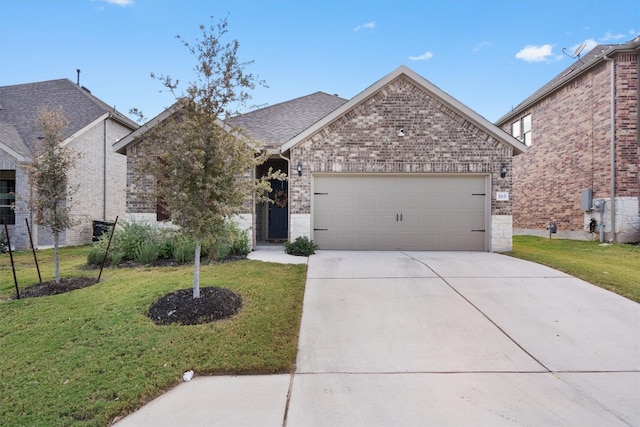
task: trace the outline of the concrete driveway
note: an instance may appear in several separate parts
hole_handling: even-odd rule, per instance
[[[640,305],[553,269],[494,253],[458,252],[358,252],[318,251],[309,261],[296,373],[292,375],[229,377],[200,377],[179,386],[120,422],[119,426],[163,425],[286,426],[468,426],[489,425],[640,426]]]

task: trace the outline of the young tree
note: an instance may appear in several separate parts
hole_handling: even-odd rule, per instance
[[[270,190],[269,179],[284,179],[284,173],[270,171],[265,177],[257,178],[253,176],[256,167],[268,158],[259,143],[244,135],[241,129],[230,127],[226,120],[234,113],[233,108],[243,105],[250,98],[249,91],[259,83],[254,75],[245,71],[250,62],[239,62],[237,54],[239,44],[236,40],[225,44],[221,39],[227,32],[227,20],[208,27],[201,25],[202,37],[192,44],[179,38],[196,60],[196,81],[189,84],[185,94],[176,95],[177,84],[170,77],[156,76],[176,97],[172,115],[168,119],[147,131],[139,146],[144,154],[137,159],[136,167],[138,178],[156,180],[153,196],[163,208],[171,214],[172,221],[180,227],[181,232],[196,240],[193,285],[193,298],[200,298],[200,254],[203,241],[214,242],[222,236],[230,219],[248,207],[252,197],[263,198]]]
[[[60,109],[54,110],[47,108],[43,108],[39,110],[36,122],[42,133],[41,143],[29,171],[29,176],[32,189],[30,204],[34,212],[36,223],[46,226],[53,234],[54,246],[55,283],[60,284],[59,252],[59,234],[72,226],[76,223],[70,215],[72,195],[78,190],[68,184],[68,173],[74,166],[77,155],[71,148],[62,145],[63,137],[63,132],[69,123]]]

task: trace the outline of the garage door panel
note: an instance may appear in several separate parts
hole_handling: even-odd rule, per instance
[[[477,230],[484,230],[486,226],[485,187],[485,178],[481,176],[392,176],[355,175],[326,176],[314,176],[314,239],[321,249],[392,250],[485,250],[485,233]]]

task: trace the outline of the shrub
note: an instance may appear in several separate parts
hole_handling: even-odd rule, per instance
[[[245,256],[249,254],[251,250],[251,246],[250,241],[248,235],[245,231],[240,229],[231,222],[229,229],[231,234],[230,255]]]
[[[194,261],[195,249],[195,242],[189,239],[185,238],[179,238],[173,245],[172,256],[175,261],[179,263],[185,263]]]
[[[152,240],[148,240],[140,243],[137,248],[134,260],[139,263],[144,264],[150,264],[158,259],[159,255],[159,245]]]
[[[137,255],[140,251],[142,246],[145,242],[158,242],[160,237],[158,231],[147,224],[134,222],[129,223],[124,223],[122,229],[117,231],[114,236],[114,242],[112,242],[114,250],[122,253],[125,260],[135,260]]]
[[[294,242],[285,242],[284,245],[285,251],[287,254],[299,256],[309,256],[315,253],[318,247],[314,242],[306,237],[297,237]]]
[[[87,265],[93,265],[97,266],[101,265],[104,258],[105,250],[101,245],[95,245],[91,247],[91,248],[87,256]],[[105,263],[109,265],[110,261],[108,258]]]

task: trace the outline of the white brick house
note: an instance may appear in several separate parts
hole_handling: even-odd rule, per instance
[[[25,219],[29,220],[35,247],[53,245],[52,236],[44,227],[33,226],[33,217],[28,206],[30,194],[27,169],[38,149],[38,137],[42,135],[36,124],[38,109],[45,106],[54,109],[60,108],[70,124],[65,131],[63,144],[67,145],[80,155],[69,177],[71,185],[77,186],[78,190],[71,201],[72,213],[78,224],[60,235],[60,245],[70,245],[91,243],[93,234],[93,221],[112,221],[126,212],[126,158],[112,150],[112,144],[138,127],[136,123],[95,97],[86,89],[66,79],[0,87],[0,212],[2,219],[7,221],[12,245],[17,249],[28,249],[29,239]]]
[[[254,242],[292,240],[300,236],[311,237],[322,249],[389,250],[447,250],[508,251],[512,249],[511,165],[513,156],[524,152],[524,145],[408,68],[402,66],[372,85],[349,101],[320,92],[248,113],[231,120],[253,137],[264,141],[273,156],[256,174],[269,167],[289,172],[288,183],[275,182],[273,197],[279,197],[279,204],[256,205],[252,212],[242,216],[241,221],[250,231]],[[140,189],[131,176],[128,185],[129,214],[155,216],[156,206],[135,204]],[[126,155],[130,163],[135,161],[135,138],[128,136],[114,147]],[[150,126],[161,121],[157,117]]]

